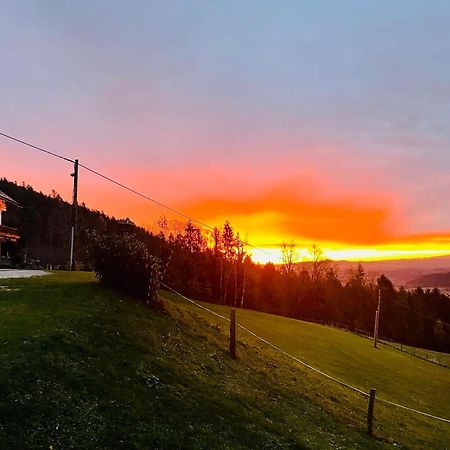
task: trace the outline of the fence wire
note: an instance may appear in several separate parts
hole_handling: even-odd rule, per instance
[[[368,399],[369,394],[356,387],[351,385],[328,374],[287,352],[271,342],[255,333],[237,322],[236,325],[243,330],[268,346],[279,352],[288,358],[330,380],[335,382],[342,386],[360,394]],[[383,398],[377,397],[377,400],[383,403],[421,415],[430,418],[446,423],[450,423],[450,419],[437,416],[393,402]],[[205,311],[228,322],[231,322],[229,318],[206,307],[196,301],[189,298],[178,292],[166,284],[162,282],[160,284],[168,290],[181,297],[192,304]]]

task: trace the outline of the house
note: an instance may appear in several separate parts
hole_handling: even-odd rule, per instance
[[[135,227],[135,223],[130,219],[127,216],[127,218],[119,220],[118,219],[118,224],[120,228],[122,231],[126,231]]]
[[[20,205],[10,197],[2,191],[0,189],[0,264],[9,262],[9,256],[7,252],[7,249],[4,245],[2,250],[2,243],[13,243],[17,241],[20,237],[17,229],[8,226],[3,224],[2,219],[2,215],[7,209],[10,206],[20,207]]]

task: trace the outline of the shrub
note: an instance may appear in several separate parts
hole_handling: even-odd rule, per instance
[[[128,233],[121,234],[91,235],[91,255],[93,263],[93,268],[100,282],[115,289],[143,300],[147,303],[156,302],[161,273],[159,260],[149,253],[145,245],[132,234]]]

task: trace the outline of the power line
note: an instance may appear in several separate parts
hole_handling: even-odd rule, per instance
[[[109,177],[87,166],[80,164],[80,168],[81,167],[90,172],[133,193],[151,202],[168,210],[177,214],[202,226],[211,230],[215,228],[182,212],[166,205],[144,194]],[[255,246],[247,242],[244,243],[248,246],[263,252],[271,256],[272,256],[269,252],[261,248]]]
[[[88,171],[122,188],[155,204],[191,221],[211,230],[215,228],[180,211],[154,199],[104,174],[80,163],[79,166]],[[50,155],[75,164],[75,160],[70,159],[63,156],[14,137],[4,133],[0,132],[0,135],[17,142],[32,148]],[[262,252],[270,256],[274,256],[271,253],[248,242],[243,243],[254,249]]]
[[[30,143],[14,137],[4,133],[0,132],[0,135],[14,141],[37,150],[45,153],[60,159],[73,163],[76,162],[73,160],[68,158],[50,151],[40,147],[34,145]]]
[[[191,221],[211,230],[214,230],[215,228],[178,210],[173,208],[158,201],[128,186],[93,169],[89,167],[79,163],[79,166],[92,173],[128,191],[149,201],[174,213]],[[243,242],[248,246],[254,249],[266,253],[267,255],[274,256],[269,252],[248,242]]]
[[[83,168],[88,171],[110,182],[143,198],[177,214],[198,224],[209,229],[214,230],[213,227],[203,222],[193,218],[182,212],[168,206],[144,194],[109,177],[89,167],[82,164],[78,164]]]
[[[436,319],[428,316],[409,307],[405,305],[399,304],[399,306],[412,312],[429,320],[429,321],[436,322],[440,321],[442,325],[449,326],[450,328],[450,323],[445,322],[440,320],[441,319]]]

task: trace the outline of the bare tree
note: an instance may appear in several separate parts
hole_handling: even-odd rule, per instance
[[[248,252],[248,247],[246,242],[242,242],[242,245],[240,253],[240,258],[242,269],[242,287],[241,292],[240,307],[242,308],[244,305],[245,294],[246,288],[246,264],[251,261],[251,258]]]
[[[159,230],[159,233],[160,237],[165,238],[168,233],[168,223],[167,218],[163,215],[159,217],[157,221],[157,226]]]
[[[282,242],[281,247],[282,270],[289,278],[294,273],[296,265],[299,261],[297,248],[294,239],[290,243]]]
[[[212,233],[212,245],[213,253],[217,261],[219,261],[219,295],[220,303],[222,302],[223,282],[223,260],[222,249],[221,232],[219,228],[215,227]]]
[[[176,219],[168,219],[163,215],[158,218],[156,224],[156,228],[158,231],[160,237],[174,241],[178,236],[183,234],[186,224],[186,223],[180,220]]]
[[[310,280],[314,283],[320,280],[325,272],[330,262],[325,258],[323,251],[315,243],[311,248],[310,252],[311,256],[310,273]]]
[[[244,293],[245,287],[244,288],[245,280],[245,259],[247,255],[246,246],[245,241],[241,240],[240,237],[239,232],[237,232],[235,238],[235,246],[234,269],[234,281],[235,285],[234,305],[237,306],[238,304],[238,266],[242,267],[242,271],[241,282],[242,280],[241,298],[240,302],[242,307],[244,297]]]

